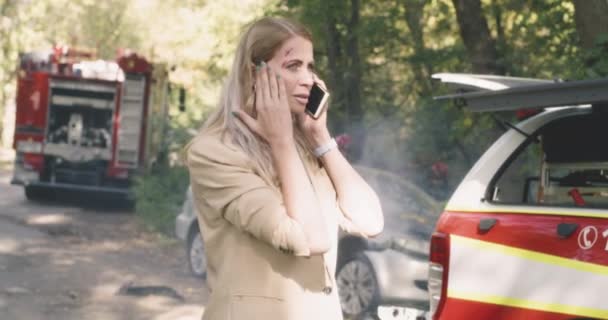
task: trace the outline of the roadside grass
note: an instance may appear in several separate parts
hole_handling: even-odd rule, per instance
[[[170,237],[174,235],[175,219],[183,203],[189,182],[189,177],[187,169],[181,166],[163,167],[157,168],[142,176],[136,179],[133,189],[135,196],[135,212],[137,217],[141,220],[148,230],[159,232]]]

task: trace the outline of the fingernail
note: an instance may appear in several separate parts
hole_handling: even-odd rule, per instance
[[[263,60],[261,63],[261,67],[263,68],[267,66],[267,65]]]
[[[234,111],[231,112],[232,116],[237,117],[238,117],[238,112]]]
[[[280,80],[281,79],[280,75],[277,75],[277,80]]]

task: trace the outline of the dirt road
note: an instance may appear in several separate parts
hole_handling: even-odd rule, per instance
[[[190,276],[186,264],[184,248],[180,242],[148,232],[128,209],[117,207],[109,208],[107,202],[75,201],[68,195],[56,201],[42,203],[30,202],[25,199],[22,188],[10,185],[10,166],[0,164],[0,320],[29,319],[67,320],[76,319],[124,320],[148,319],[161,320],[176,319],[185,320],[200,319],[208,294],[203,282]]]

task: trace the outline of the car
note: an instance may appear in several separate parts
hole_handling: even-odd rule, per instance
[[[349,319],[373,319],[378,317],[379,307],[392,308],[390,313],[406,313],[423,315],[429,308],[427,284],[429,241],[435,221],[441,209],[436,200],[414,185],[388,172],[363,166],[355,166],[356,170],[366,179],[379,195],[385,216],[385,230],[380,236],[372,239],[367,239],[340,233],[336,277],[343,312]],[[185,243],[189,268],[196,277],[204,277],[206,273],[204,247],[198,226],[196,209],[193,205],[191,188],[189,188],[180,214],[176,217],[176,236]]]
[[[336,279],[343,312],[346,317],[352,319],[378,319],[381,309],[391,308],[393,313],[415,313],[420,317],[424,317],[429,305],[427,286],[429,244],[434,224],[440,212],[440,207],[437,201],[417,186],[390,172],[355,164],[355,169],[366,180],[379,196],[385,218],[385,227],[382,233],[377,237],[369,239],[342,234],[339,241]]]
[[[205,279],[207,271],[205,251],[204,245],[197,219],[197,211],[194,205],[191,186],[189,186],[186,192],[185,199],[181,208],[181,212],[177,215],[175,223],[175,231],[176,237],[185,243],[186,254],[188,267],[193,276],[198,278]]]
[[[504,120],[506,131],[486,150],[455,190],[438,220],[431,239],[429,275],[430,312],[434,320],[469,319],[608,319],[608,303],[602,292],[608,285],[608,152],[603,139],[608,136],[608,78],[573,81],[546,80],[466,74],[435,74],[434,78],[457,87],[457,93],[440,96],[438,100],[449,100],[473,111],[488,112],[516,113],[522,116],[516,125]]]

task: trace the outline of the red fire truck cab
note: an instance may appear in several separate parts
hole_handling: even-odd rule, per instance
[[[16,110],[16,120],[13,147],[16,153],[12,183],[24,186],[27,199],[48,195],[49,190],[62,189],[101,192],[128,196],[133,176],[156,161],[165,128],[167,113],[167,102],[168,74],[163,65],[154,65],[135,53],[121,53],[115,61],[94,60],[91,53],[62,47],[46,52],[34,52],[21,55],[17,85]]]

